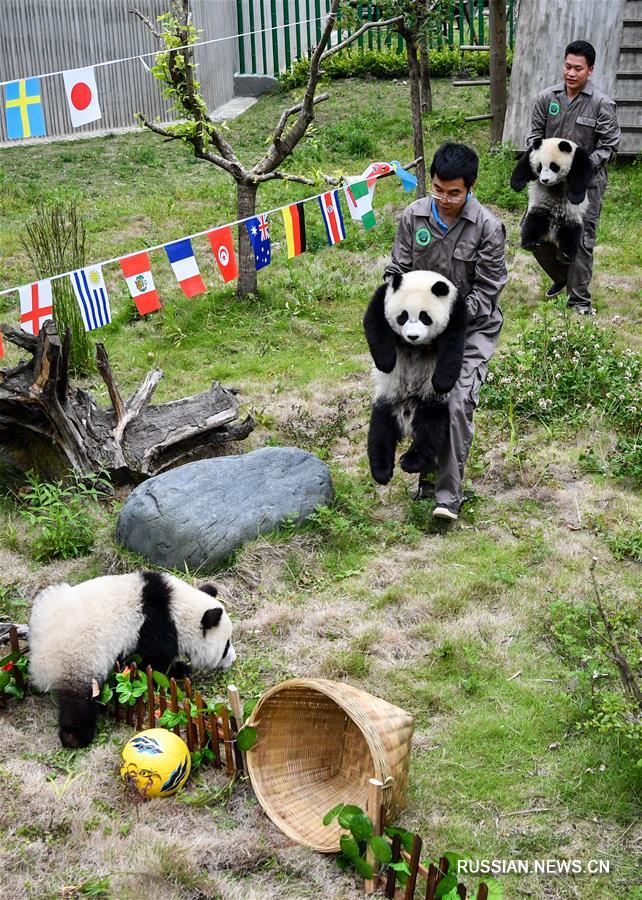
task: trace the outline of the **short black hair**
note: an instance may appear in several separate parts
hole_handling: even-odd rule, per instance
[[[444,181],[450,181],[462,177],[466,187],[470,188],[476,180],[478,172],[479,160],[477,153],[470,147],[464,144],[456,143],[444,143],[439,147],[434,156],[430,168],[431,179],[436,175]]]
[[[584,56],[587,62],[589,68],[594,66],[596,55],[595,49],[588,41],[578,40],[568,44],[565,50],[565,58],[570,54],[580,56]]]

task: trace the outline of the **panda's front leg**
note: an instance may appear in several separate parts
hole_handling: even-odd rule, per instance
[[[550,226],[550,217],[546,210],[539,208],[534,208],[528,211],[523,221],[521,229],[521,244],[522,248],[532,250],[537,246],[548,231]]]
[[[378,400],[373,403],[368,438],[368,455],[372,476],[377,483],[384,485],[390,481],[393,473],[396,447],[401,437],[399,426],[392,405],[384,400]]]
[[[400,458],[400,466],[407,473],[420,473],[428,470],[441,450],[447,435],[449,420],[449,412],[447,403],[430,400],[418,404],[414,414],[412,423],[413,439],[409,448]]]
[[[557,233],[558,243],[558,258],[563,262],[569,263],[576,257],[582,238],[582,224],[566,220],[560,226]]]

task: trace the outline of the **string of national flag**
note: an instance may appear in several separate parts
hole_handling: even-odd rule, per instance
[[[229,283],[238,277],[238,265],[234,245],[232,226],[245,224],[254,255],[257,272],[271,263],[271,244],[269,216],[282,212],[289,260],[307,251],[305,204],[317,200],[329,245],[333,246],[346,238],[346,230],[339,195],[342,189],[351,220],[360,221],[366,229],[374,228],[376,221],[372,205],[376,183],[379,178],[395,173],[399,177],[405,191],[412,191],[417,185],[416,177],[396,161],[371,163],[361,175],[344,178],[344,185],[262,213],[192,234],[186,237],[25,284],[0,291],[0,296],[17,291],[20,299],[20,328],[37,337],[43,323],[53,317],[54,308],[52,288],[52,281],[68,278],[79,306],[85,330],[92,331],[111,323],[111,310],[102,267],[117,262],[139,315],[144,316],[161,308],[162,304],[154,282],[149,254],[156,250],[164,250],[177,282],[185,296],[190,299],[207,291],[194,251],[192,240],[206,235],[224,283]],[[0,357],[2,349],[0,332]]]
[[[0,81],[0,86],[5,86],[5,115],[7,139],[16,140],[47,136],[41,81],[56,76],[62,75],[72,127],[78,128],[102,118],[95,73],[96,68],[103,67],[146,58],[254,35],[289,27],[305,25],[322,21],[323,16],[290,23],[276,24],[255,30],[189,44],[96,63],[83,67],[44,73],[19,79]]]

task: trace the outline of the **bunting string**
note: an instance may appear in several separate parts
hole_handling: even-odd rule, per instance
[[[160,49],[146,53],[140,53],[127,57],[94,63],[86,64],[82,68],[95,68],[113,65],[134,60],[142,60],[149,57],[154,57],[158,55],[216,43],[264,33],[284,28],[315,23],[321,21],[326,17],[315,17],[294,22],[277,24],[254,30],[236,34],[166,49]],[[19,76],[0,82],[0,86],[4,86],[30,78],[44,79],[64,74],[68,69],[34,75]]]

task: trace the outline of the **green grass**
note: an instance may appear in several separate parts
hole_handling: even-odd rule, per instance
[[[616,740],[574,728],[581,704],[571,685],[574,671],[551,636],[551,603],[583,603],[591,596],[587,569],[594,554],[610,594],[632,603],[639,590],[641,501],[629,482],[608,476],[614,436],[601,416],[556,421],[522,420],[482,402],[466,477],[478,493],[455,528],[433,524],[431,502],[413,503],[414,482],[398,471],[387,489],[374,487],[364,462],[370,367],[361,321],[370,293],[379,281],[394,235],[396,218],[410,198],[392,178],[378,184],[374,204],[378,225],[370,232],[348,222],[346,241],[328,249],[316,204],[307,206],[308,254],[287,262],[281,215],[272,216],[273,263],[258,275],[259,294],[240,303],[221,282],[205,240],[194,245],[209,292],[190,301],[181,296],[162,251],[151,256],[164,308],[158,313],[138,320],[116,265],[105,268],[115,322],[94,336],[107,346],[116,379],[126,395],[155,364],[166,372],[155,397],[160,401],[197,393],[216,379],[241,389],[240,398],[258,422],[250,446],[290,443],[319,453],[331,466],[337,498],[302,528],[288,527],[241,550],[216,577],[228,585],[232,618],[250,621],[235,640],[239,658],[232,671],[199,683],[206,696],[223,695],[232,679],[245,700],[290,675],[312,674],[347,680],[406,708],[417,720],[408,806],[400,822],[420,829],[431,855],[449,849],[484,857],[612,857],[614,878],[546,885],[541,879],[506,879],[507,895],[629,897],[635,888],[633,824],[642,796],[642,786],[623,761]],[[30,266],[19,241],[25,220],[39,200],[77,198],[87,217],[88,260],[106,259],[236,219],[233,182],[212,166],[192,160],[186,148],[138,133],[110,138],[6,149],[0,153],[0,289],[31,280]],[[330,84],[331,99],[317,107],[317,121],[287,169],[302,174],[356,174],[372,160],[410,160],[413,155],[406,86],[389,81],[345,81]],[[547,281],[532,259],[518,249],[518,229],[525,198],[508,189],[512,154],[489,155],[487,124],[463,122],[463,115],[488,111],[487,89],[454,89],[448,81],[434,82],[435,113],[426,119],[425,138],[428,158],[443,139],[467,140],[481,152],[477,195],[500,215],[507,228],[510,278],[502,296],[505,346],[531,328]],[[611,171],[598,238],[594,285],[600,330],[616,314],[615,346],[641,349],[638,248],[642,166],[618,163]],[[1,498],[2,562],[0,616],[25,622],[34,588],[64,576],[69,582],[146,564],[116,547],[103,523],[118,511],[100,504],[101,534],[93,554],[59,567],[37,569],[13,499]],[[225,132],[245,163],[257,160],[282,107],[299,98],[294,92],[264,98]],[[273,181],[259,190],[259,212],[322,191],[322,181],[314,188]],[[109,890],[109,881],[78,867],[66,874],[59,859],[56,880],[90,896]],[[160,859],[161,877],[183,891],[198,891],[198,878],[179,855]],[[86,768],[86,754],[49,753],[49,765]],[[16,322],[16,294],[0,298],[0,320]],[[108,828],[137,831],[133,816],[116,811]],[[96,376],[87,385],[102,404],[109,398]],[[290,877],[281,858],[269,864],[279,882]],[[16,727],[28,727],[29,700],[16,713]],[[5,343],[7,365],[15,365],[22,354]],[[113,727],[104,725],[99,740],[109,742]],[[210,820],[195,819],[195,828],[210,828]]]

